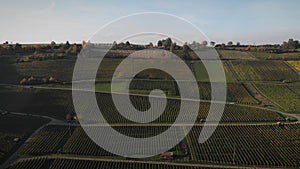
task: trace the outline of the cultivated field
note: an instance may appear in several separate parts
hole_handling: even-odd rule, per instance
[[[275,53],[259,52],[252,52],[254,51],[250,52],[250,54],[258,59],[263,60],[267,59],[280,60],[291,60],[298,59],[300,56],[300,52],[298,51],[299,52],[283,53]]]
[[[219,54],[222,59],[229,60],[254,60],[256,59],[253,55],[252,56],[250,52],[244,51],[228,50],[218,50]]]
[[[188,141],[192,156],[192,160],[199,162],[226,163],[231,164],[246,165],[259,166],[257,165],[284,167],[299,167],[300,155],[299,153],[300,141],[294,141],[299,139],[300,128],[300,124],[292,124],[280,127],[276,125],[243,126],[219,126],[210,139],[202,144],[198,143],[198,136],[201,130],[201,127],[194,127],[189,135],[187,139]]]
[[[283,61],[229,61],[229,66],[234,73],[235,71],[235,74],[240,81],[280,81],[293,82],[298,81],[300,80],[300,76],[295,72]]]
[[[16,161],[8,169],[16,169],[97,168],[114,168],[121,169],[134,168],[165,169],[169,168],[178,169],[207,168],[212,165],[230,166],[249,167],[257,166],[262,167],[299,168],[300,155],[299,153],[300,125],[292,122],[298,120],[285,113],[300,113],[300,85],[299,65],[298,61],[288,59],[297,59],[299,52],[280,54],[274,54],[261,52],[230,50],[218,50],[221,56],[227,83],[227,98],[224,112],[219,125],[212,137],[202,144],[198,144],[198,138],[204,124],[214,125],[216,121],[207,119],[208,114],[211,103],[211,85],[203,61],[210,67],[214,67],[216,62],[212,60],[185,60],[186,64],[194,74],[197,81],[201,100],[199,109],[194,109],[200,101],[193,100],[185,101],[188,105],[184,110],[184,116],[178,117],[181,104],[179,86],[169,74],[159,70],[148,69],[138,73],[131,82],[129,86],[131,95],[129,97],[134,108],[144,111],[152,107],[162,108],[162,99],[157,97],[151,106],[147,96],[153,89],[161,89],[168,97],[166,106],[161,116],[148,124],[142,124],[131,121],[122,116],[116,108],[111,95],[111,78],[122,59],[118,58],[107,58],[103,60],[97,73],[95,87],[98,106],[105,119],[116,130],[131,137],[141,138],[155,136],[168,129],[171,124],[177,119],[181,124],[173,135],[187,131],[186,126],[195,124],[190,133],[180,143],[168,151],[174,153],[173,159],[165,160],[161,159],[160,155],[140,160],[120,157],[107,151],[100,147],[88,137],[76,119],[69,124],[65,118],[68,113],[76,116],[72,99],[71,82],[76,58],[50,59],[41,61],[37,60],[30,62],[16,62],[19,58],[2,57],[0,61],[0,77],[0,110],[47,116],[55,119],[32,136],[22,147],[16,156],[11,156],[21,161]],[[48,119],[30,116],[7,114],[0,116],[0,162],[10,156],[25,140],[32,133],[40,126],[50,121]],[[58,81],[54,83],[20,85],[20,79],[32,76],[36,78],[53,77]],[[106,127],[94,116],[87,119],[98,127]],[[109,133],[99,133],[99,137],[107,138],[106,142],[111,142]],[[151,147],[146,147],[138,151],[146,154],[150,151]],[[76,83],[86,83],[90,78],[84,77]],[[118,99],[123,100],[129,95],[117,94]],[[194,115],[198,116],[195,121],[186,121]],[[83,68],[83,72],[90,72],[91,68],[88,66]],[[180,69],[174,68],[176,74],[183,75]],[[117,88],[122,89],[124,82],[118,82]],[[163,141],[168,142],[176,138],[170,137]],[[20,138],[19,143],[12,140],[16,137]],[[134,66],[127,65],[130,70],[134,71]],[[215,104],[219,106],[221,102],[217,100]],[[122,78],[123,72],[117,72]],[[182,50],[180,55],[186,55]],[[136,63],[145,60],[135,60]],[[186,80],[182,83],[191,83]],[[125,111],[131,112],[132,108]],[[123,143],[120,141],[113,144]],[[195,57],[193,53],[190,57]],[[148,113],[156,113],[152,111]]]
[[[210,139],[202,144],[198,144],[198,138],[202,127],[198,126],[193,127],[187,138],[186,145],[181,143],[169,151],[175,152],[179,158],[172,162],[179,162],[185,159],[182,151],[187,148],[190,155],[187,156],[190,162],[197,163],[208,163],[232,165],[247,166],[266,166],[289,167],[298,167],[300,158],[299,151],[300,143],[294,140],[299,140],[300,124],[285,124],[280,126],[275,124],[269,125],[233,125],[219,126]],[[41,131],[33,140],[31,144],[25,148],[25,154],[34,156],[39,155],[64,154],[72,154],[77,156],[100,157],[104,157],[115,156],[107,152],[98,146],[89,139],[80,127],[76,127],[74,130],[67,127],[47,126],[46,131]],[[141,127],[137,126],[131,127],[120,126],[115,129],[129,136],[142,137],[146,137],[152,134],[158,134],[167,128],[162,126],[148,127]],[[50,135],[38,142],[33,141],[47,134]],[[63,131],[64,135],[58,142],[57,140],[62,135],[54,130]],[[153,157],[145,160],[159,160],[159,157]],[[184,131],[186,127],[180,127],[182,131]],[[21,163],[16,165],[26,165],[26,163]],[[38,147],[38,145],[47,145],[43,147]],[[67,134],[71,130],[71,136]]]
[[[256,84],[256,88],[260,91],[269,99],[280,107],[285,111],[292,113],[300,113],[300,98],[299,94],[298,94],[292,90],[293,88],[297,89],[295,88],[300,89],[297,87],[290,87],[287,85],[281,85],[263,84]]]

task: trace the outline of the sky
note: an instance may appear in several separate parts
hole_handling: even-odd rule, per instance
[[[258,44],[281,43],[288,40],[289,38],[300,39],[299,0],[228,0],[215,0],[211,1],[205,0],[186,1],[165,0],[161,1],[157,0],[139,0],[135,1],[113,0],[106,1],[82,0],[70,0],[62,1],[54,0],[50,1],[36,0],[0,0],[0,18],[1,22],[0,33],[0,43],[7,41],[15,43],[35,43],[66,42],[67,40],[72,43],[90,39],[98,29],[110,22],[119,18],[136,13],[147,12],[160,12],[178,16],[187,20],[199,28],[209,39],[218,43],[227,43],[228,41],[239,42],[243,44]],[[192,40],[187,37],[187,41]]]

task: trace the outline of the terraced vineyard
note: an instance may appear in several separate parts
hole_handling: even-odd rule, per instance
[[[290,89],[288,85],[282,85],[262,84],[257,84],[256,87],[260,92],[268,98],[274,103],[281,107],[283,109],[288,112],[295,113],[300,113],[300,97],[297,93]]]
[[[212,136],[205,143],[201,144],[198,143],[198,137],[202,127],[194,127],[188,137],[188,141],[192,156],[192,160],[199,162],[204,162],[219,163],[241,165],[239,166],[248,165],[255,166],[262,165],[266,166],[289,167],[300,167],[300,153],[299,155],[300,147],[300,142],[294,140],[299,140],[300,128],[299,124],[292,124],[281,127],[274,125],[261,125],[253,126],[249,125],[239,126],[219,126]]]
[[[267,60],[269,61],[233,61],[227,62],[230,64],[228,64],[231,69],[236,75],[239,80],[244,81],[289,81],[291,82],[300,81],[300,76],[295,72],[283,61],[273,61]]]
[[[101,161],[97,160],[95,161],[87,160],[65,159],[55,159],[37,158],[39,159],[24,160],[17,163],[8,168],[9,169],[86,169],[87,167],[90,169],[144,169],[197,169],[210,169],[205,167],[204,167],[182,166],[174,164],[175,165],[161,164],[155,164],[132,162],[117,162]]]

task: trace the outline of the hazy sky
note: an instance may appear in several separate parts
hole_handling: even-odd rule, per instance
[[[80,42],[89,38],[97,30],[102,26],[110,21],[126,15],[141,12],[162,12],[172,14],[187,19],[198,27],[212,40],[218,43],[231,41],[236,42],[238,41],[244,44],[279,43],[289,38],[300,39],[300,25],[299,14],[300,0],[224,0],[202,1],[198,0],[192,1],[185,1],[165,0],[161,1],[151,0],[127,1],[123,0],[117,1],[112,0],[106,1],[91,1],[83,0],[79,1],[75,0],[70,1],[14,0],[0,0],[0,18],[1,22],[0,33],[0,42],[8,41],[25,43],[40,42],[50,42],[53,40],[59,42],[64,42],[68,40],[71,42]]]

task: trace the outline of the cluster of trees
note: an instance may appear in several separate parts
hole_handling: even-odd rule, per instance
[[[239,42],[233,43],[235,42],[229,41],[228,41],[226,45],[225,43],[213,45],[214,46],[217,48],[223,48],[223,49],[227,48],[240,47],[247,47],[247,45],[241,45],[241,43]]]
[[[118,43],[115,41],[113,43],[112,50],[139,50],[147,48],[143,45],[132,44],[128,41],[127,40],[124,44],[124,42]]]
[[[173,42],[171,38],[167,38],[165,39],[159,40],[157,43],[157,47],[163,49],[171,51],[169,52],[174,52],[176,50],[182,50],[183,48],[183,46],[180,46],[175,43],[177,42]],[[188,49],[187,47],[184,49]]]
[[[185,50],[189,47],[188,46],[198,49],[197,48],[205,47],[209,44],[208,43],[207,41],[202,41],[201,43],[194,41],[190,44],[186,43],[182,46],[177,45],[175,41],[174,43],[171,38],[167,37],[169,38],[158,40],[156,47],[151,41],[150,43],[146,45],[142,45],[132,44],[128,41],[119,43],[115,42],[113,42],[113,45],[112,50],[117,50],[115,49],[122,50],[137,50],[151,48],[158,48],[172,51],[177,50]],[[210,42],[210,45],[213,46],[215,45],[215,42]]]
[[[174,43],[173,43],[171,38],[167,38],[167,39],[160,40],[157,42],[157,46],[161,48],[170,49],[172,45],[173,47],[176,46],[176,42],[174,46]]]
[[[21,85],[28,85],[43,84],[57,83],[58,82],[53,76],[49,77],[40,78],[36,78],[33,76],[29,76],[31,77],[24,77],[20,82]]]
[[[165,49],[171,49],[169,50],[173,49],[182,50],[184,49],[185,50],[188,48],[186,47],[195,49],[200,48],[207,47],[208,43],[207,41],[202,41],[201,43],[194,41],[190,44],[187,43],[187,42],[182,46],[177,46],[175,42],[172,42],[171,38],[168,38],[164,40],[159,40],[157,44],[157,46]],[[211,41],[210,44],[212,46],[216,45],[215,44],[215,42]]]
[[[282,48],[287,49],[296,49],[300,48],[300,45],[298,40],[289,39],[288,42],[284,41],[282,45],[281,44]]]
[[[1,45],[0,46],[0,55],[7,55],[24,54],[31,54],[35,51],[34,50],[33,48],[28,48],[30,47],[26,48],[22,47],[22,45],[18,43],[14,44],[9,44],[7,40],[6,42]]]

